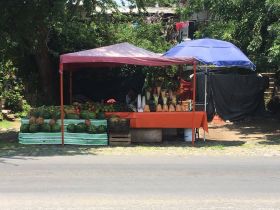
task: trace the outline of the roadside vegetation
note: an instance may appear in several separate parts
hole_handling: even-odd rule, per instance
[[[280,8],[280,3],[276,0],[242,1],[235,1],[193,0],[187,1],[161,0],[157,1],[158,6],[176,7],[177,15],[167,20],[157,15],[151,16],[144,11],[147,6],[155,6],[156,1],[125,1],[131,9],[137,7],[144,10],[137,14],[132,13],[124,14],[119,11],[115,1],[96,1],[86,0],[70,1],[62,0],[54,1],[33,0],[29,1],[1,1],[0,6],[1,17],[0,22],[0,33],[4,35],[0,39],[0,97],[5,98],[7,107],[16,112],[21,112],[28,108],[27,103],[33,106],[46,105],[54,105],[58,103],[58,76],[58,63],[60,54],[103,46],[126,41],[136,45],[156,52],[163,53],[178,41],[174,27],[176,21],[187,21],[194,13],[206,11],[209,20],[205,22],[197,22],[195,26],[196,30],[195,38],[208,37],[226,40],[234,43],[257,65],[257,71],[269,71],[276,72],[280,67],[280,24],[279,18]],[[116,11],[108,14],[107,10]],[[152,21],[147,21],[147,15]],[[175,32],[175,37],[170,36]]]
[[[42,0],[35,0],[25,1],[0,1],[0,58],[0,98],[6,109],[10,109],[18,117],[24,116],[33,107],[44,105],[55,105],[59,103],[58,87],[59,83],[58,72],[59,55],[66,53],[108,45],[121,42],[129,42],[140,47],[159,53],[163,53],[179,41],[174,26],[176,21],[187,21],[194,13],[206,12],[209,21],[195,23],[195,38],[210,37],[232,42],[244,52],[256,64],[258,72],[266,71],[278,72],[278,83],[280,84],[279,78],[280,60],[280,4],[278,0],[239,1],[233,0],[226,1],[204,0],[177,1],[173,0],[157,0],[159,6],[175,7],[177,14],[167,20],[158,15],[148,15],[144,9],[149,6],[155,6],[155,1],[150,0],[146,1],[142,0],[137,1],[129,0],[131,10],[136,7],[144,10],[136,14],[132,13],[123,14],[119,10],[115,1],[67,0],[48,1]],[[12,131],[7,134],[2,134],[9,128],[14,128],[13,123],[5,121],[0,121],[0,139],[1,155],[14,155],[23,153],[40,154],[47,153],[44,148],[51,148],[50,153],[54,155],[70,153],[76,154],[137,153],[151,153],[161,151],[167,154],[195,154],[202,151],[214,153],[234,153],[234,149],[241,151],[251,151],[256,150],[265,154],[265,150],[273,150],[275,155],[279,155],[279,135],[266,135],[255,141],[240,140],[242,144],[219,140],[203,142],[198,142],[195,147],[191,147],[188,143],[178,142],[173,145],[166,144],[158,145],[131,146],[122,148],[100,147],[95,148],[66,146],[62,148],[58,146],[26,146],[15,143],[16,136]],[[174,77],[174,68],[166,74],[156,70],[149,74],[146,67],[142,73],[148,77],[161,77],[167,82],[167,78]],[[114,77],[124,77],[137,76],[135,67],[126,67],[119,69],[121,73],[110,75]],[[147,16],[151,16],[152,21],[147,21]],[[106,75],[98,80],[105,79]],[[277,129],[272,126],[277,134]],[[19,148],[19,153],[14,150]],[[116,12],[108,13],[108,10]],[[175,32],[175,36],[170,35]],[[1,111],[0,120],[2,120]]]

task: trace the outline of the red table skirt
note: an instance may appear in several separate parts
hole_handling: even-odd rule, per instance
[[[208,128],[207,117],[206,112],[197,112],[144,112],[140,113],[136,112],[108,112],[104,114],[107,116],[115,115],[121,118],[130,118],[130,126],[133,128],[193,128],[191,127],[198,128],[202,128],[208,132]]]

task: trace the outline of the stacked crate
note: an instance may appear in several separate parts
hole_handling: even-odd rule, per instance
[[[64,119],[64,144],[81,145],[93,145],[95,146],[108,145],[108,134],[106,133],[99,134],[79,133],[69,133],[66,128],[68,124],[77,124],[85,121],[83,120]],[[61,144],[61,132],[51,133],[43,132],[40,132],[36,133],[19,133],[19,143],[24,144]],[[103,125],[107,126],[107,120],[91,120],[91,124],[96,126]],[[23,124],[28,124],[30,120],[26,119],[22,119],[21,122]],[[58,120],[58,123],[61,124],[61,120]],[[46,123],[50,120],[45,120]]]
[[[113,118],[112,118],[108,120],[109,141],[109,144],[112,146],[126,146],[131,144],[130,122],[130,120],[129,119]]]

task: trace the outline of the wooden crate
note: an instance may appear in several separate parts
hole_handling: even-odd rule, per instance
[[[117,133],[110,133],[109,136],[109,142],[110,146],[126,146],[131,144],[131,134],[129,133],[122,133],[124,134],[120,133],[119,134]]]

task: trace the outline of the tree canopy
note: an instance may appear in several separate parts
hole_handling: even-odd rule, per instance
[[[242,49],[243,52],[249,56],[256,65],[258,71],[273,71],[280,69],[280,13],[280,1],[276,0],[254,0],[250,1],[246,0],[230,0],[226,1],[214,0],[192,0],[188,2],[190,6],[188,10],[190,13],[204,10],[208,12],[210,19],[205,23],[200,23],[196,34],[196,38],[205,37],[209,37],[226,40],[232,42]]]
[[[70,52],[81,50],[88,49],[123,41],[128,41],[151,50],[159,51],[163,51],[167,50],[169,46],[161,35],[161,28],[160,23],[150,24],[146,24],[141,15],[127,14],[121,14],[119,11],[115,1],[111,0],[100,1],[86,0],[58,0],[54,1],[44,0],[18,0],[14,1],[0,1],[0,11],[1,15],[0,22],[0,49],[2,56],[1,61],[10,60],[19,68],[19,73],[27,83],[34,83],[33,86],[39,84],[37,92],[41,93],[41,100],[47,103],[52,103],[55,99],[58,86],[58,62],[60,54]],[[143,8],[145,1],[130,1],[131,5],[138,5]]]
[[[28,101],[47,103],[52,103],[57,99],[58,79],[58,70],[59,54],[93,48],[114,43],[127,41],[141,47],[157,52],[163,52],[169,49],[173,43],[169,40],[166,22],[159,18],[152,22],[147,22],[145,12],[123,14],[119,12],[117,3],[113,0],[96,1],[92,0],[15,0],[11,1],[0,1],[0,66],[5,67],[8,62],[10,68],[16,68],[16,74],[23,81]],[[209,37],[226,40],[232,42],[242,49],[251,59],[256,64],[259,71],[275,71],[280,68],[280,0],[230,0],[226,1],[216,0],[183,0],[179,1],[171,0],[126,0],[131,8],[135,7],[142,8],[149,6],[176,6],[181,20],[187,20],[193,12],[207,11],[210,20],[197,24],[196,38]],[[167,27],[172,28],[172,23]]]

